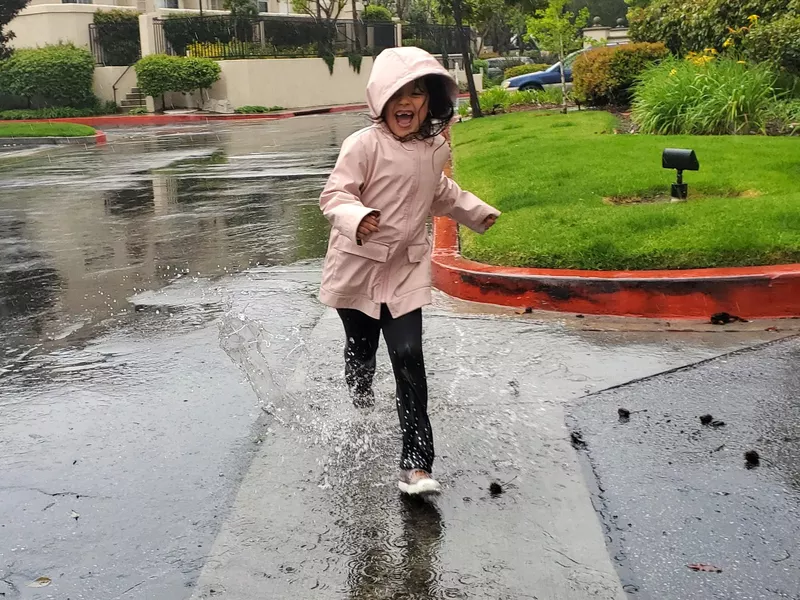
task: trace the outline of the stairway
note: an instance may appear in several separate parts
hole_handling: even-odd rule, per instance
[[[120,104],[121,112],[126,113],[134,108],[146,106],[145,100],[145,96],[143,95],[138,87],[133,87]]]

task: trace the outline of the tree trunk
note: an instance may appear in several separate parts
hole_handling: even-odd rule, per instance
[[[565,76],[564,65],[564,51],[563,44],[562,42],[560,52],[560,72],[562,88],[562,113],[567,115],[567,92]]]
[[[456,23],[457,31],[460,41],[462,55],[467,81],[473,118],[479,118],[483,116],[480,106],[478,96],[473,77],[473,68],[468,36],[464,29],[461,0],[453,0],[453,16]]]
[[[359,20],[356,8],[356,0],[351,0],[353,25],[353,28],[355,40],[355,49],[356,53],[360,54],[362,49],[360,36],[361,32],[361,24]]]

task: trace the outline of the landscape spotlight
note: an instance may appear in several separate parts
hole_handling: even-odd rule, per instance
[[[699,170],[699,164],[695,152],[690,149],[672,149],[668,148],[663,151],[662,158],[662,167],[666,169],[673,169],[677,170],[677,182],[671,185],[671,196],[673,200],[685,200],[688,196],[688,188],[687,184],[683,183],[683,171],[688,170],[695,171]]]

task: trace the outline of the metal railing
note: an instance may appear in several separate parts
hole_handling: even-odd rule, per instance
[[[114,22],[116,23],[89,24],[90,50],[94,57],[96,64],[106,66],[128,66],[133,64],[141,58],[141,46],[138,22]]]
[[[394,23],[367,23],[349,20],[326,21],[307,18],[292,18],[263,15],[256,17],[242,17],[222,15],[170,17],[154,20],[156,52],[181,56],[196,56],[214,59],[297,57],[319,56],[325,54],[345,55],[350,54],[374,55],[386,48],[397,46]]]
[[[461,43],[458,28],[454,26],[416,23],[402,26],[402,45],[419,47],[433,54],[442,55],[453,55],[461,53]],[[474,39],[474,34],[468,26],[464,29],[472,43]]]

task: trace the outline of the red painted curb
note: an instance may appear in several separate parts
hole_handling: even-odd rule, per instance
[[[137,115],[110,115],[91,117],[61,118],[54,119],[6,120],[0,120],[0,124],[15,123],[56,122],[66,122],[86,125],[96,127],[101,126],[105,128],[149,126],[218,121],[261,120],[275,120],[320,114],[338,113],[363,110],[368,107],[364,104],[302,109],[286,112],[247,114],[159,114]]]
[[[576,313],[657,318],[708,319],[713,313],[726,312],[745,318],[778,318],[800,316],[800,264],[755,267],[636,271],[593,271],[499,267],[468,260],[461,256],[458,235],[458,225],[447,217],[434,218],[434,246],[432,260],[432,278],[434,286],[451,296],[471,301],[507,306]]]
[[[107,143],[107,137],[104,131],[96,130],[95,139],[96,146],[97,145],[103,145]]]

